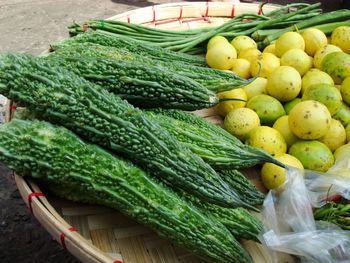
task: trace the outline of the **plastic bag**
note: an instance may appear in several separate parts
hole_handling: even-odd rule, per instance
[[[329,189],[331,184],[342,182],[339,178],[335,179],[331,176],[324,174],[316,173],[312,171],[289,168],[286,173],[286,183],[282,186],[283,190],[270,191],[264,201],[262,215],[265,227],[265,231],[259,238],[262,244],[269,248],[271,252],[271,263],[279,263],[283,262],[280,256],[277,252],[282,252],[294,255],[299,256],[302,262],[333,263],[344,262],[350,262],[350,232],[342,230],[335,225],[328,222],[316,223],[313,216],[312,204],[316,204],[320,205],[323,201],[321,200],[326,190]],[[342,191],[340,184],[338,188],[333,188]],[[349,183],[348,178],[345,183]]]

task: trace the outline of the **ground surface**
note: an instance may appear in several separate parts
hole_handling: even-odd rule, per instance
[[[118,13],[137,8],[161,3],[172,2],[164,0],[146,1],[126,0],[122,1],[114,0],[101,0],[97,1],[91,0],[0,0],[0,52],[12,51],[27,52],[37,55],[46,50],[49,43],[66,38],[67,34],[66,26],[74,20],[81,21],[91,18],[106,18]],[[38,223],[35,218],[30,215],[16,188],[14,181],[9,170],[0,165],[0,262],[32,263],[55,262],[73,263],[78,261],[61,248]],[[323,1],[327,10],[338,8],[340,2],[334,1]],[[284,4],[297,1],[290,1],[276,0],[271,2]]]

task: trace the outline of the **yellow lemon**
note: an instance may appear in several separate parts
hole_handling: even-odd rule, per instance
[[[233,65],[231,70],[237,75],[241,77],[246,79],[250,77],[250,63],[248,60],[239,58],[238,59],[234,59]]]
[[[289,126],[288,119],[289,121],[289,116],[285,115],[276,120],[276,121],[273,126],[273,128],[280,132],[281,134],[285,140],[288,148],[297,141],[298,141],[298,138],[294,135]]]
[[[261,173],[261,178],[264,185],[267,189],[275,189],[284,184],[286,177],[285,173],[285,169],[274,164],[270,163],[265,163],[262,168]],[[301,162],[296,158],[295,157],[288,154],[284,154],[276,157],[275,158],[282,163],[296,168],[303,169],[303,166]]]
[[[266,94],[266,90],[267,80],[266,78],[258,77],[256,79],[247,85],[243,87],[243,88],[247,95],[248,100],[257,95],[264,94]]]
[[[327,38],[325,34],[320,30],[315,28],[309,28],[305,30],[301,33],[301,34],[305,42],[305,50],[308,55],[313,56],[315,56],[314,55],[318,49],[328,44]]]
[[[260,125],[260,121],[259,117],[256,112],[248,108],[236,108],[238,109],[234,109],[227,114],[224,121],[224,128],[233,135],[237,137],[242,140],[244,140],[249,132]]]
[[[225,37],[221,36],[215,36],[211,38],[208,42],[207,46],[207,50],[208,50],[213,46],[218,43],[229,43],[228,41]]]
[[[275,48],[275,44],[271,44],[267,46],[266,46],[263,51],[263,53],[271,53],[275,55],[276,55]]]
[[[231,42],[231,43],[237,51],[239,53],[244,50],[247,49],[254,48],[252,49],[257,49],[257,45],[255,41],[251,38],[248,36],[236,36]]]
[[[269,153],[274,156],[277,156],[286,153],[287,147],[286,143],[282,135],[276,130],[270,127],[266,126],[260,126],[255,128],[246,136],[246,140],[245,143],[249,145],[254,147],[259,148]]]
[[[214,45],[207,51],[206,56],[206,61],[209,66],[209,67],[217,69],[226,70],[231,69],[233,65],[234,61],[237,57],[237,53],[233,46],[228,43],[221,42]]]
[[[325,135],[330,127],[331,115],[328,110],[326,106],[319,102],[312,100],[307,100],[299,103],[290,111],[289,116],[289,126],[293,133],[299,138],[309,140],[318,139]]]
[[[270,73],[267,79],[267,84],[266,88],[268,93],[272,96],[281,101],[289,101],[297,97],[300,92],[301,88],[301,79],[300,75],[297,70],[292,67],[288,66],[281,66],[277,68],[277,69]]]
[[[258,75],[260,69],[260,77],[268,77],[269,74],[273,71],[280,66],[280,60],[276,56],[271,53],[262,53],[260,56],[251,63],[251,75],[254,76]]]
[[[242,88],[238,88],[227,91],[218,93],[218,98],[221,99],[227,98],[229,99],[233,99],[231,98],[243,100],[245,101],[240,101],[230,100],[221,102],[217,105],[215,107],[215,111],[220,115],[224,117],[229,112],[234,109],[239,108],[245,107],[247,99],[247,95],[246,94]]]
[[[333,119],[331,119],[330,127],[324,136],[318,140],[322,142],[333,152],[338,148],[346,143],[346,132],[340,121]]]
[[[334,152],[334,156],[335,162],[340,162],[344,160],[348,160],[350,153],[350,143],[348,143],[341,146]]]
[[[278,57],[282,57],[284,53],[291,49],[295,48],[300,49],[304,51],[305,47],[305,42],[303,38],[299,33],[293,32],[286,32],[277,39],[275,45],[275,50],[276,54]]]
[[[341,48],[344,52],[349,53],[350,53],[350,27],[348,26],[339,26],[341,27],[337,27],[332,33],[331,38],[331,43]]]
[[[290,66],[294,68],[299,72],[300,76],[303,76],[312,66],[312,58],[309,57],[303,50],[299,49],[291,49],[286,52],[285,52],[281,58],[281,62],[280,60],[282,66]]]
[[[254,60],[258,59],[258,58],[261,54],[261,53],[258,49],[254,48],[248,48],[250,49],[245,49],[241,51],[238,55],[238,58],[240,58],[248,60],[249,62],[253,62]]]

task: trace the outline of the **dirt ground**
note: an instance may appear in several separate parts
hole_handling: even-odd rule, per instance
[[[14,51],[31,53],[36,55],[40,54],[47,49],[49,43],[60,40],[68,36],[66,28],[73,20],[82,21],[91,18],[106,18],[118,13],[141,7],[174,1],[159,0],[153,1],[102,0],[98,1],[90,0],[59,0],[0,0],[0,52]],[[55,262],[73,263],[78,261],[65,251],[61,247],[57,242],[52,240],[48,233],[41,227],[34,217],[30,215],[23,201],[20,196],[10,172],[6,167],[0,165],[0,262],[32,263]],[[340,7],[340,1],[323,1],[324,10],[333,10]],[[269,2],[283,4],[301,1],[290,1],[277,0]],[[305,1],[309,3],[318,1]]]

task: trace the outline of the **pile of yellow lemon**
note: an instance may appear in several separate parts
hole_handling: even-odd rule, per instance
[[[350,27],[342,26],[334,30],[331,36],[327,37],[323,32],[315,28],[310,28],[300,32],[287,32],[263,50],[259,50],[255,41],[248,36],[237,36],[230,42],[223,36],[214,36],[208,43],[206,57],[207,64],[213,68],[229,71],[243,78],[256,78],[246,86],[219,93],[219,98],[237,98],[245,101],[225,101],[216,106],[215,111],[224,118],[224,128],[247,144],[263,149],[273,155],[281,162],[301,169],[305,168],[325,172],[334,164],[334,152],[340,147],[350,141]],[[285,181],[285,170],[273,164],[267,163],[262,166],[262,181],[269,190],[279,187]]]

